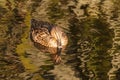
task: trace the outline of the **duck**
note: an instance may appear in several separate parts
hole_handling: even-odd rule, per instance
[[[62,59],[61,58],[61,52],[62,54],[65,50],[68,43],[68,38],[66,34],[61,27],[58,26],[54,24],[52,24],[48,22],[34,19],[31,19],[31,23],[30,36],[31,41],[35,44],[33,45],[38,48],[41,52],[46,53],[50,53],[51,58],[55,64],[57,64],[61,63]]]

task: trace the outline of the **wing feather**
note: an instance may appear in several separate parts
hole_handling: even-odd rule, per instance
[[[51,35],[55,38],[59,40],[60,40],[61,44],[61,46],[66,46],[68,44],[68,40],[67,36],[60,27],[54,27],[51,31]]]
[[[42,29],[34,30],[32,31],[32,35],[33,41],[42,45],[46,47],[51,47],[56,48],[57,46],[57,40],[53,37],[52,37],[46,28],[40,28]]]

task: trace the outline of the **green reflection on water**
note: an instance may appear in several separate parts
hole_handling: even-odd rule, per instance
[[[70,26],[71,37],[72,41],[71,45],[74,49],[74,52],[81,55],[86,53],[80,51],[79,53],[78,49],[82,50],[81,47],[79,47],[82,43],[86,41],[89,42],[89,45],[86,46],[91,48],[93,49],[86,55],[90,57],[86,58],[88,60],[87,62],[81,61],[81,63],[88,64],[84,66],[86,69],[86,72],[81,73],[86,76],[86,77],[90,75],[88,73],[87,71],[91,71],[91,70],[93,71],[95,75],[93,79],[91,80],[107,80],[108,78],[107,74],[110,68],[111,68],[111,64],[110,62],[111,58],[109,52],[108,54],[108,50],[112,47],[112,41],[113,35],[114,35],[112,30],[109,29],[109,25],[104,19],[98,18],[100,19],[92,18],[88,18],[83,20],[79,20],[75,18],[74,18],[70,20],[71,25]],[[84,68],[80,67],[78,68],[82,69]],[[85,79],[86,80],[89,78],[87,78]],[[84,79],[83,77],[83,80],[84,80]]]

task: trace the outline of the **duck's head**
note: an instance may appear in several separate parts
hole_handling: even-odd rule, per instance
[[[56,41],[52,43],[52,41],[50,42],[53,44],[56,49],[55,53],[53,57],[53,59],[55,63],[55,64],[59,64],[61,61],[61,54],[63,50],[64,52],[65,47],[67,44],[68,40],[66,35],[62,30],[60,27],[53,27],[51,31],[52,38],[53,36],[55,40],[52,40],[54,41]]]
[[[53,60],[55,64],[59,64],[61,61],[62,60],[61,57],[62,48],[60,47],[61,48],[57,47],[57,53],[53,56]]]

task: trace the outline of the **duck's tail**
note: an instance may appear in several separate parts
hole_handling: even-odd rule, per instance
[[[34,29],[41,28],[43,22],[42,21],[34,20],[36,19],[31,19],[31,29]]]
[[[40,21],[33,19],[31,19],[31,29],[38,29],[43,28],[47,28],[50,33],[51,29],[56,25],[54,25],[48,22],[44,21]]]

